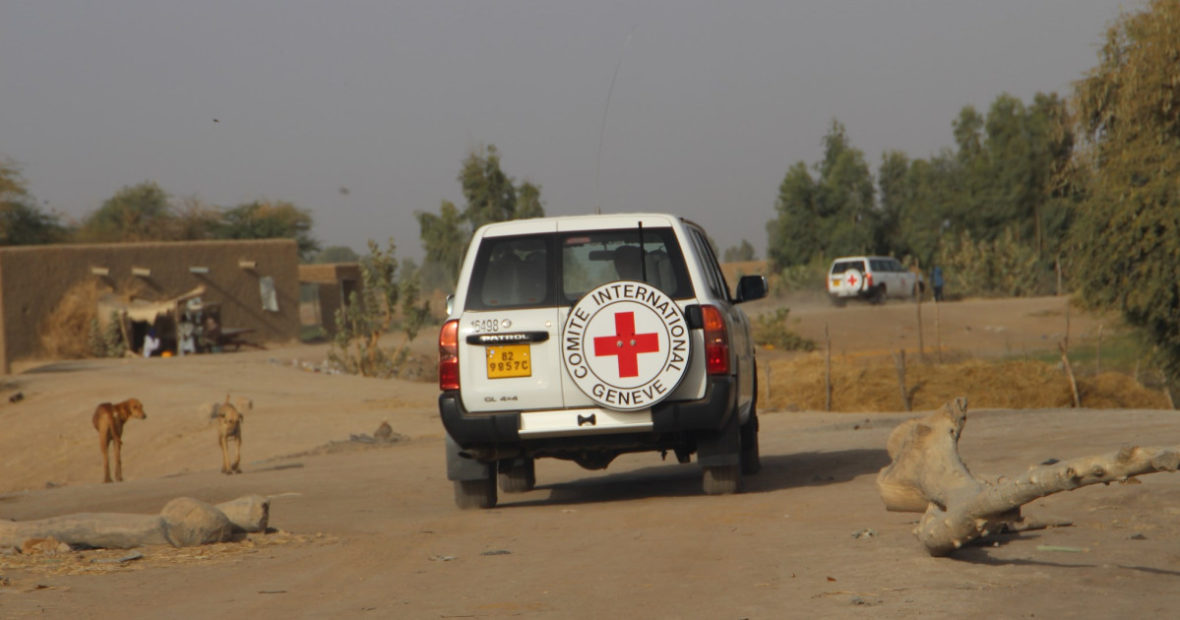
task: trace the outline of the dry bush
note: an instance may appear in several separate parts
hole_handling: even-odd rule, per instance
[[[1072,397],[1067,377],[1054,365],[1038,361],[1012,361],[994,362],[975,359],[945,364],[925,364],[912,359],[906,367],[906,385],[912,392],[913,410],[934,409],[960,395],[968,395],[976,408],[1051,408],[1072,406]],[[896,368],[892,359],[839,357],[832,360],[833,411],[854,412],[899,411],[904,409],[899,392]],[[771,383],[768,396],[765,373],[760,378],[759,404],[766,409],[823,410],[825,405],[825,367],[823,354],[814,354],[769,362]],[[1168,408],[1166,397],[1160,392],[1146,388],[1126,375],[1110,372],[1078,380],[1084,406],[1094,408]]]
[[[41,322],[38,330],[42,346],[46,354],[52,358],[76,359],[90,356],[90,334],[92,322],[97,319],[97,302],[102,294],[109,292],[109,288],[100,285],[96,280],[88,279],[77,283],[65,293],[55,308]]]
[[[65,293],[54,308],[39,324],[38,331],[44,353],[50,358],[65,359],[80,359],[94,356],[92,331],[96,322],[105,328],[110,317],[97,317],[97,303],[102,296],[114,292],[110,287],[92,279],[78,282]],[[126,300],[142,297],[145,290],[143,283],[133,280],[127,280],[118,287],[119,295]]]

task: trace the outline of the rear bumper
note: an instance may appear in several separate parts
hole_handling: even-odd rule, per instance
[[[647,433],[666,434],[705,430],[719,430],[727,424],[731,417],[737,415],[737,399],[736,378],[727,376],[710,378],[703,398],[693,401],[661,402],[651,409],[652,428]],[[446,391],[439,395],[439,409],[443,424],[451,438],[462,447],[520,444],[527,442],[519,433],[521,412],[517,411],[486,414],[473,414],[465,411],[458,391]],[[565,437],[572,443],[580,443],[581,437]],[[546,442],[559,442],[559,438],[550,438]]]

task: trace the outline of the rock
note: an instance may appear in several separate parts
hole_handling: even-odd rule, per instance
[[[164,523],[164,533],[169,543],[177,547],[193,546],[230,540],[233,534],[233,526],[227,516],[215,506],[192,498],[181,497],[169,501],[161,512]]]
[[[239,530],[250,533],[263,532],[267,529],[269,517],[269,499],[259,495],[248,495],[215,506],[225,515],[233,526]]]

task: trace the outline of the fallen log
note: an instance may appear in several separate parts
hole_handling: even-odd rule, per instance
[[[967,543],[1020,520],[1020,507],[1035,499],[1093,484],[1123,481],[1136,476],[1161,471],[1176,471],[1180,466],[1180,451],[1173,447],[1161,448],[1126,447],[1111,453],[1035,466],[1020,476],[1011,479],[983,480],[971,474],[959,456],[958,441],[966,421],[967,399],[958,398],[924,418],[908,420],[895,428],[886,442],[891,463],[880,471],[877,478],[878,491],[888,511],[924,512],[915,533],[931,555],[947,555]]]
[[[269,517],[269,499],[253,494],[214,506],[196,499],[181,497],[169,501],[158,515],[111,513],[83,513],[22,522],[0,520],[0,547],[20,547],[27,539],[50,538],[78,547],[127,549],[145,545],[169,545],[181,547],[229,541],[245,532],[265,531]]]

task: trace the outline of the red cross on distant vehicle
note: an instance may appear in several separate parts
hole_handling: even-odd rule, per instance
[[[659,351],[658,333],[635,334],[634,312],[619,312],[615,314],[616,335],[598,337],[594,338],[594,356],[605,356],[614,355],[618,356],[618,364],[619,374],[621,378],[638,376],[638,354],[655,352]]]
[[[857,279],[855,275],[851,274],[848,277],[848,283],[854,287],[857,283]]]

